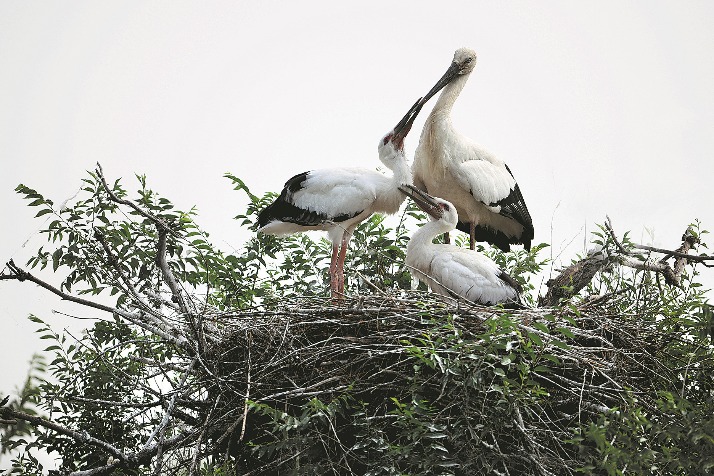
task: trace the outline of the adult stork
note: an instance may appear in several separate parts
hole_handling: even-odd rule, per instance
[[[457,246],[431,243],[434,238],[455,228],[458,221],[458,215],[454,206],[448,201],[433,197],[413,186],[403,186],[399,189],[412,198],[421,209],[431,216],[432,220],[423,226],[413,234],[407,246],[406,263],[413,276],[428,285],[432,292],[445,296],[458,297],[480,304],[491,305],[499,303],[520,305],[521,286],[492,260],[476,251]]]
[[[471,250],[475,241],[487,241],[505,251],[510,251],[510,244],[521,244],[529,251],[534,234],[533,224],[519,187],[508,166],[500,159],[457,131],[452,125],[451,110],[476,64],[476,53],[467,47],[455,51],[453,61],[443,76],[422,100],[423,103],[443,89],[424,125],[413,163],[414,185],[432,195],[441,197],[453,203],[458,212],[459,220],[458,229],[469,233]]]
[[[421,97],[396,126],[380,140],[378,147],[379,160],[394,173],[389,177],[375,170],[354,167],[319,169],[301,173],[288,180],[278,198],[258,214],[259,232],[280,235],[313,230],[326,230],[332,243],[332,254],[330,266],[330,286],[332,299],[340,299],[344,294],[344,263],[349,242],[356,226],[374,213],[394,214],[406,198],[397,186],[412,183],[412,175],[404,151],[404,140],[422,106]]]

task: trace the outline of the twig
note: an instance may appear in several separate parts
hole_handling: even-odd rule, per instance
[[[147,312],[153,315],[163,328],[168,325],[162,318],[161,314],[155,311],[141,296],[124,272],[109,246],[103,234],[99,229],[94,229],[94,237],[101,245],[107,257],[107,260],[110,266],[115,270],[133,298]]]
[[[249,408],[249,402],[252,380],[251,382],[252,370],[251,350],[253,342],[251,337],[252,333],[248,330],[247,342],[248,340],[247,351],[247,361],[246,392],[244,402],[244,406],[242,418],[242,423],[239,441],[243,441],[246,430],[247,419]]]
[[[168,225],[162,220],[151,213],[144,210],[133,202],[119,198],[111,189],[105,179],[102,168],[100,163],[97,163],[97,167],[96,172],[102,183],[106,192],[109,195],[110,199],[116,203],[128,206],[135,210],[138,213],[151,221],[157,225],[157,227],[161,228],[175,236],[179,235]]]
[[[144,448],[149,447],[156,436],[160,441],[165,428],[168,424],[171,418],[171,417],[179,390],[184,386],[190,372],[197,360],[197,356],[190,364],[187,372],[185,372],[179,384],[173,393],[161,422],[154,430],[145,443]]]

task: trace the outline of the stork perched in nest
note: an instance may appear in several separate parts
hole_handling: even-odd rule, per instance
[[[423,104],[419,99],[397,125],[379,141],[378,150],[380,161],[394,173],[391,177],[371,169],[351,167],[319,169],[301,173],[288,180],[278,198],[258,215],[259,232],[278,235],[314,230],[327,231],[332,244],[332,254],[330,268],[330,286],[332,299],[340,299],[344,294],[344,263],[349,242],[357,225],[375,213],[393,214],[397,212],[405,198],[398,186],[412,183],[412,174],[404,152],[404,140]]]
[[[433,239],[442,233],[447,233],[456,227],[458,219],[456,208],[448,201],[434,197],[412,186],[403,186],[399,188],[431,217],[431,221],[424,225],[412,235],[407,247],[406,264],[413,276],[428,285],[432,292],[445,296],[458,297],[477,303],[488,305],[503,303],[520,304],[521,286],[494,262],[483,254],[462,247],[444,244],[432,244]]]
[[[452,202],[458,213],[459,221],[457,228],[470,234],[470,248],[474,249],[475,241],[486,241],[505,251],[510,251],[510,244],[521,244],[529,251],[534,234],[532,221],[519,187],[509,167],[500,159],[457,131],[452,125],[451,110],[476,64],[476,53],[467,47],[456,50],[451,64],[444,75],[424,97],[422,103],[443,89],[424,125],[419,144],[416,150],[413,165],[414,185],[430,194]]]

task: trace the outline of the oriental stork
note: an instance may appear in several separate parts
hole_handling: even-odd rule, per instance
[[[521,286],[494,262],[483,254],[458,246],[431,243],[439,235],[453,230],[457,226],[458,216],[455,207],[448,201],[433,197],[413,186],[403,186],[399,189],[413,199],[416,204],[433,219],[424,225],[412,235],[407,247],[406,264],[413,276],[428,285],[432,292],[445,296],[459,297],[475,303],[490,305],[501,303],[517,307],[520,305]]]
[[[472,49],[462,48],[455,51],[453,61],[443,76],[421,101],[425,102],[439,91],[443,90],[425,123],[413,162],[414,185],[424,191],[452,202],[458,211],[459,221],[457,228],[470,234],[470,248],[474,250],[474,241],[486,241],[505,251],[510,251],[510,244],[521,244],[529,251],[534,234],[532,220],[518,185],[508,166],[500,159],[457,131],[452,125],[451,110],[476,64],[476,54]]]
[[[375,170],[354,167],[344,168],[316,169],[296,175],[288,180],[278,198],[259,213],[258,219],[259,231],[266,234],[282,235],[311,230],[326,230],[332,243],[332,254],[330,268],[330,287],[333,300],[344,296],[344,263],[349,242],[356,226],[374,213],[392,214],[397,212],[405,198],[398,186],[412,183],[412,175],[404,151],[404,140],[422,106],[421,97],[396,126],[380,140],[378,147],[379,159],[394,174],[389,177]]]

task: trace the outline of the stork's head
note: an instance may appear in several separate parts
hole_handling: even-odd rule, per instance
[[[476,66],[477,58],[476,52],[468,48],[460,48],[455,51],[452,63],[451,64],[445,73],[428,93],[427,93],[422,100],[422,104],[426,102],[448,84],[458,77],[470,74]]]
[[[423,104],[421,98],[414,103],[414,104],[407,113],[392,130],[381,139],[378,146],[378,150],[380,159],[383,163],[388,164],[388,161],[398,154],[403,154],[404,140],[411,128],[415,119],[420,111]]]
[[[400,191],[412,199],[418,207],[430,216],[432,220],[439,221],[445,224],[451,229],[455,229],[458,222],[458,214],[456,209],[452,203],[437,197],[434,197],[418,189],[412,185],[399,186]]]
[[[472,72],[476,65],[477,59],[476,53],[472,49],[466,48],[460,48],[455,51],[452,64],[458,70],[457,74],[462,75],[467,74]]]

